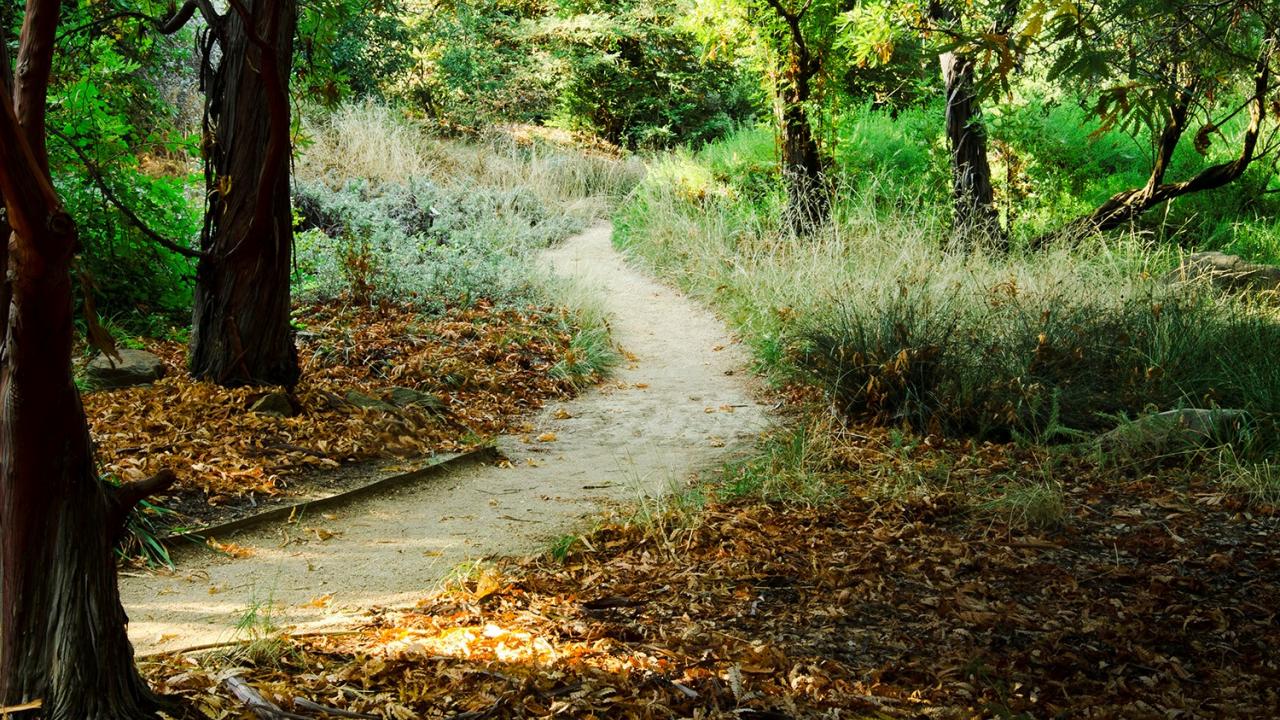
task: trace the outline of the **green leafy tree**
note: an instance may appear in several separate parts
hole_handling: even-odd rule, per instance
[[[1029,13],[1028,25],[1037,31],[1051,55],[1050,81],[1074,83],[1080,95],[1097,98],[1091,109],[1104,130],[1117,127],[1148,138],[1150,151],[1147,183],[1115,194],[1088,214],[1067,224],[1063,229],[1039,239],[1040,244],[1054,237],[1075,237],[1126,225],[1156,206],[1188,194],[1218,188],[1239,179],[1252,163],[1276,150],[1274,131],[1277,97],[1276,65],[1280,60],[1280,7],[1273,2],[1188,0],[1112,0],[1107,2],[1063,3],[1052,9],[1037,3]],[[1168,177],[1176,148],[1188,140],[1196,150],[1206,155],[1216,146],[1234,148],[1234,156],[1181,179]]]
[[[680,25],[681,5],[671,2],[649,3],[630,2],[618,3],[578,2],[565,4],[566,16],[544,23],[543,35],[567,64],[560,100],[563,113],[572,125],[591,131],[613,143],[630,147],[660,148],[680,144],[699,144],[718,138],[756,114],[758,83],[742,65],[729,58],[711,55],[694,32]]]
[[[402,69],[388,80],[385,92],[408,103],[436,120],[446,130],[473,130],[485,124],[497,122],[545,122],[556,110],[558,84],[563,72],[547,43],[538,41],[538,24],[552,12],[552,6],[542,0],[406,0],[404,8],[407,37],[407,60]]]
[[[799,235],[807,235],[824,222],[829,213],[831,192],[825,177],[825,163],[820,151],[814,127],[823,89],[822,80],[837,74],[834,67],[840,60],[834,51],[839,34],[836,19],[849,10],[848,3],[837,0],[750,0],[750,6],[764,29],[762,33],[773,50],[776,64],[775,84],[780,128],[781,166],[788,192],[788,216],[792,230]]]
[[[938,56],[953,200],[953,235],[963,244],[994,241],[997,246],[1005,245],[1005,235],[995,206],[986,130],[981,111],[981,100],[985,91],[1008,81],[1017,64],[1022,38],[1012,33],[1018,19],[1020,0],[1003,0],[968,2],[961,0],[933,0],[926,4],[886,0],[875,4],[862,4],[842,17],[842,46],[851,53],[853,62],[859,69],[893,65],[899,44],[923,42]]]

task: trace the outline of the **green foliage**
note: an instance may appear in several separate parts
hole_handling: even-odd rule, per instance
[[[612,143],[633,148],[661,148],[681,143],[695,145],[723,136],[740,123],[759,114],[759,82],[736,63],[709,55],[694,33],[674,24],[680,8],[674,3],[606,3],[580,2],[565,4],[570,16],[544,24],[544,35],[568,65],[560,101],[564,122],[575,128],[590,130]]]
[[[406,21],[408,3],[391,0],[380,0],[370,3],[353,0],[314,0],[299,5],[295,69],[307,97],[332,106],[351,95],[359,98],[383,96],[385,90],[380,81],[385,78],[398,77],[409,71],[412,64],[410,31]]]
[[[1039,2],[1028,10],[1027,24],[1054,41],[1047,81],[1076,83],[1081,95],[1091,95],[1099,88],[1093,110],[1105,126],[1159,132],[1169,117],[1168,108],[1180,103],[1189,104],[1191,121],[1209,130],[1201,136],[1208,143],[1225,116],[1235,110],[1239,94],[1250,89],[1258,56],[1265,44],[1274,41],[1280,28],[1280,11],[1268,3],[1203,3],[1192,0],[1117,0],[1097,3],[1063,3],[1056,7]]]
[[[556,84],[560,74],[549,48],[530,37],[533,24],[552,10],[543,0],[425,0],[409,5],[404,16],[408,37],[408,61],[402,71],[391,78],[384,92],[408,103],[448,128],[476,129],[495,122],[543,122],[553,114],[557,100]]]
[[[1267,357],[1280,335],[1271,307],[1217,296],[1205,288],[1178,288],[1157,282],[1177,260],[1131,236],[1028,255],[995,256],[946,253],[945,196],[929,198],[919,176],[929,154],[891,150],[902,138],[889,135],[837,193],[836,221],[821,234],[798,243],[780,222],[777,193],[753,196],[738,189],[734,179],[770,148],[768,134],[751,132],[693,154],[679,153],[659,161],[616,218],[618,243],[683,286],[717,305],[753,348],[763,368],[780,381],[815,381],[843,414],[910,424],[919,429],[996,438],[1059,438],[1073,430],[1103,430],[1114,416],[1187,406],[1241,408],[1260,418],[1280,412],[1280,373]],[[851,117],[875,149],[874,110]]]
[[[188,56],[190,37],[155,39],[137,20],[117,21],[112,32],[99,32],[93,20],[99,11],[92,4],[75,13],[64,23],[73,30],[67,40],[70,50],[57,57],[56,81],[50,89],[49,138],[50,165],[56,187],[77,224],[82,247],[79,268],[89,277],[99,313],[133,330],[152,324],[151,314],[175,321],[189,310],[192,261],[157,245],[143,234],[108,198],[103,186],[151,228],[180,245],[191,246],[199,230],[200,212],[189,197],[195,182],[188,159],[194,152],[194,140],[179,130],[182,94],[169,92],[169,73]]]

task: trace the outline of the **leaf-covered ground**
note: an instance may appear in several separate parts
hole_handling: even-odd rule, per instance
[[[811,507],[741,500],[712,504],[698,513],[649,522],[609,524],[576,544],[566,557],[486,569],[407,612],[380,612],[357,634],[291,640],[268,654],[165,658],[145,668],[159,690],[175,694],[208,717],[248,717],[218,684],[225,672],[238,673],[287,710],[297,698],[384,718],[607,718],[1106,717],[1270,717],[1280,705],[1280,557],[1280,522],[1274,508],[1249,509],[1193,469],[1165,467],[1143,472],[1103,470],[1080,458],[1058,462],[1055,470],[1065,489],[1065,517],[1055,530],[1032,530],[975,504],[973,490],[1003,479],[1042,472],[1048,458],[1043,450],[922,442],[907,447],[872,428],[839,453],[827,473],[845,484],[845,498]],[[928,479],[903,492],[885,494],[884,475],[920,472]]]
[[[151,386],[86,394],[84,404],[105,471],[127,480],[142,478],[168,466],[180,476],[176,492],[210,506],[283,493],[293,478],[351,461],[383,457],[410,457],[469,448],[522,422],[523,414],[573,390],[571,379],[557,369],[560,363],[572,364],[572,327],[560,312],[546,309],[500,310],[484,305],[427,320],[405,307],[357,308],[333,304],[304,307],[295,314],[307,323],[297,339],[303,376],[293,396],[298,412],[291,418],[250,412],[250,405],[271,389],[251,388],[228,389],[190,379],[185,372],[185,346],[175,342],[154,342],[147,348],[167,361],[167,376]],[[361,408],[347,400],[352,390],[382,401],[395,386],[430,394],[439,401],[434,406]]]

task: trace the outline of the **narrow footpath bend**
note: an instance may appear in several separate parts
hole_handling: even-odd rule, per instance
[[[271,621],[302,632],[348,625],[370,608],[412,605],[463,562],[489,556],[518,555],[544,550],[548,542],[581,526],[583,517],[610,505],[656,495],[745,449],[766,425],[765,411],[750,391],[745,354],[711,312],[629,267],[610,243],[611,226],[601,224],[565,242],[545,256],[553,271],[596,287],[608,311],[614,339],[630,356],[608,382],[570,401],[549,405],[533,419],[533,442],[506,436],[497,443],[512,467],[475,466],[297,522],[265,527],[229,538],[248,555],[237,559],[206,551],[183,553],[176,572],[123,577],[121,595],[131,620],[130,634],[140,654],[233,639],[235,625],[254,608],[272,608]]]

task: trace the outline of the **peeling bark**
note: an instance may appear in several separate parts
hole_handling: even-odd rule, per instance
[[[192,375],[226,385],[281,385],[292,388],[300,373],[290,318],[290,274],[293,238],[289,187],[290,111],[287,91],[297,10],[293,0],[234,1],[232,10],[213,26],[205,40],[206,63],[203,81],[206,99],[204,148],[208,205],[201,241],[203,256],[198,264],[189,362]],[[215,40],[221,51],[216,68],[208,66]]]

